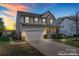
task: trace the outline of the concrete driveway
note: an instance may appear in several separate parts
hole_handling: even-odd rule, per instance
[[[48,56],[52,56],[65,55],[77,55],[75,56],[79,55],[79,48],[74,47],[70,46],[60,43],[53,41],[52,41],[49,39],[41,39],[40,41],[39,37],[37,40],[33,40],[31,39],[27,40],[31,45],[43,54]],[[38,41],[38,39],[39,39],[39,40]]]

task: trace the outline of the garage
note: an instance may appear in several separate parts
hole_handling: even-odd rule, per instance
[[[44,33],[44,29],[43,28],[39,29],[35,29],[37,28],[33,29],[26,29],[22,31],[22,39],[28,41],[28,40],[31,41],[38,40],[42,40],[43,38]]]

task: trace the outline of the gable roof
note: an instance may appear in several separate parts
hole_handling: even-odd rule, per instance
[[[41,16],[46,18],[50,16],[50,15],[55,19],[54,15],[49,11],[45,11],[47,12],[44,12]],[[44,17],[44,15],[45,15],[45,16]]]
[[[19,13],[20,15],[23,15],[23,16],[41,17],[41,18],[47,18],[50,14],[55,19],[54,15],[49,11],[44,12],[43,14],[30,13],[31,12],[17,11],[17,13]],[[48,14],[47,16],[44,16],[45,14]],[[44,17],[43,17],[44,16]]]

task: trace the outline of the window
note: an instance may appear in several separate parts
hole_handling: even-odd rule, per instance
[[[21,15],[20,22],[24,23],[24,17],[22,16]]]
[[[29,17],[25,17],[25,23],[29,23]]]
[[[50,20],[50,24],[52,24],[53,20]]]
[[[34,20],[31,16],[30,21],[30,23],[33,24],[33,20]]]
[[[35,18],[35,24],[38,24],[38,18]]]
[[[39,22],[40,25],[42,21],[42,20],[40,17]]]
[[[47,19],[43,19],[43,24],[45,24],[46,20]]]

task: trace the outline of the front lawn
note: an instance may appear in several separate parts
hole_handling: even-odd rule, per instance
[[[43,54],[42,54],[37,50],[31,46],[31,45],[27,43],[23,44],[9,44],[9,40],[4,37],[0,37],[0,56],[43,56]],[[18,43],[19,42],[23,42],[20,40],[14,40],[14,42]]]
[[[71,46],[78,47],[79,47],[79,40],[74,40],[77,38],[66,38],[62,39],[53,39],[54,41],[63,43]],[[79,39],[79,38],[78,37],[78,39]]]
[[[42,54],[30,45],[31,44],[25,43],[27,44],[23,44],[13,45],[8,45],[4,47],[0,48],[0,56],[43,56],[43,54]]]
[[[4,37],[0,37],[0,47],[8,44],[9,42],[9,40],[8,39]]]
[[[0,46],[3,46],[9,43],[9,41],[0,41]]]

